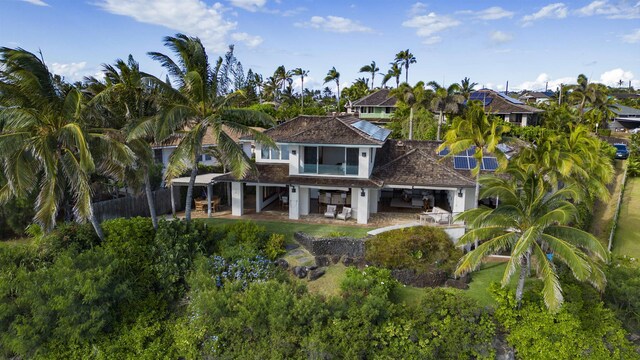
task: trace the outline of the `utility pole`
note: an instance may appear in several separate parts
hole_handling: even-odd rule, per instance
[[[560,86],[559,97],[558,104],[560,105],[562,101],[562,88],[563,84],[561,82]]]

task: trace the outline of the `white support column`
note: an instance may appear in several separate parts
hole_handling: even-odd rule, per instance
[[[289,186],[289,219],[298,220],[300,216],[300,200],[299,202],[300,187],[296,185]]]
[[[370,194],[368,189],[355,188],[358,194],[358,200],[357,223],[362,224],[367,224],[369,216],[369,204]]]
[[[263,207],[263,199],[264,187],[260,186],[261,185],[256,185],[256,202],[255,200],[256,206],[256,213],[260,213]]]
[[[305,215],[309,215],[310,211],[310,197],[309,188],[307,187],[298,187],[299,194],[300,208],[300,215],[304,216]]]
[[[369,210],[371,214],[373,214],[377,213],[378,205],[380,194],[380,190],[374,189],[370,189]]]
[[[239,182],[232,182],[231,190],[232,204],[232,216],[241,216],[243,213],[243,204],[244,198],[243,187],[243,183]]]
[[[207,203],[208,209],[207,214],[208,212],[208,216],[210,219],[212,212],[212,199],[213,185],[211,184],[207,184]]]
[[[173,185],[170,185],[171,204],[172,210],[172,214],[175,218],[176,214],[176,209],[175,200],[174,189]]]

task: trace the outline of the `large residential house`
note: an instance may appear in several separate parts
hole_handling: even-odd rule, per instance
[[[219,177],[216,181],[232,182],[232,216],[242,216],[245,212],[245,197],[254,191],[245,191],[255,186],[255,212],[259,213],[273,202],[277,201],[286,206],[289,219],[299,219],[314,213],[322,214],[336,206],[339,213],[344,207],[350,209],[352,217],[360,224],[367,224],[372,214],[380,212],[413,211],[417,214],[426,209],[438,209],[447,216],[435,218],[436,222],[450,222],[453,215],[473,207],[476,202],[474,190],[475,182],[470,170],[475,164],[475,160],[465,153],[455,158],[444,158],[435,152],[441,142],[393,140],[387,138],[391,131],[350,115],[332,116],[299,116],[264,132],[277,143],[277,148],[268,148],[256,143],[256,165],[257,171],[238,179],[229,174]],[[482,168],[495,169],[498,162],[494,159],[487,159]]]
[[[537,104],[548,103],[555,94],[553,91],[548,90],[543,92],[535,91],[525,91],[518,96],[518,99],[525,103],[532,104]]]
[[[485,112],[499,117],[513,125],[518,126],[526,126],[539,124],[541,115],[544,111],[526,104],[519,100],[511,97],[503,93],[488,89],[481,89],[470,94],[469,99],[481,102],[485,108]]]
[[[625,105],[617,104],[612,110],[616,115],[610,125],[610,129],[621,131],[634,129],[640,127],[640,109],[633,108]]]
[[[347,113],[356,114],[360,119],[364,119],[374,123],[384,123],[390,121],[391,118],[396,109],[395,105],[397,100],[395,96],[390,95],[390,89],[383,88],[356,101],[347,107]]]

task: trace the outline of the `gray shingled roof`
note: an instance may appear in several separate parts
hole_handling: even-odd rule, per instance
[[[353,126],[355,123],[363,121],[350,115],[346,116],[299,116],[264,132],[268,136],[278,143],[313,144],[352,145],[366,145],[381,146],[386,138],[382,140],[377,139],[362,131]]]
[[[390,89],[381,89],[373,93],[353,102],[352,107],[357,106],[370,106],[391,107],[395,106],[397,100],[395,96],[390,96]]]
[[[492,100],[486,107],[486,112],[492,114],[505,114],[520,113],[524,114],[537,113],[541,113],[545,111],[525,104],[517,104],[510,102],[502,97],[496,92],[492,90],[488,89],[482,89],[475,92],[486,93],[486,98],[491,98]]]

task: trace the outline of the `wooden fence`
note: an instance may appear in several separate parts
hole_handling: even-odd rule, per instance
[[[93,204],[95,215],[99,222],[115,218],[124,217],[126,218],[138,216],[150,216],[146,194],[136,196],[129,196],[121,198],[98,202]],[[157,216],[171,213],[171,191],[168,187],[153,192]],[[183,206],[181,199],[180,191],[175,190],[176,204],[180,208],[180,203]]]

